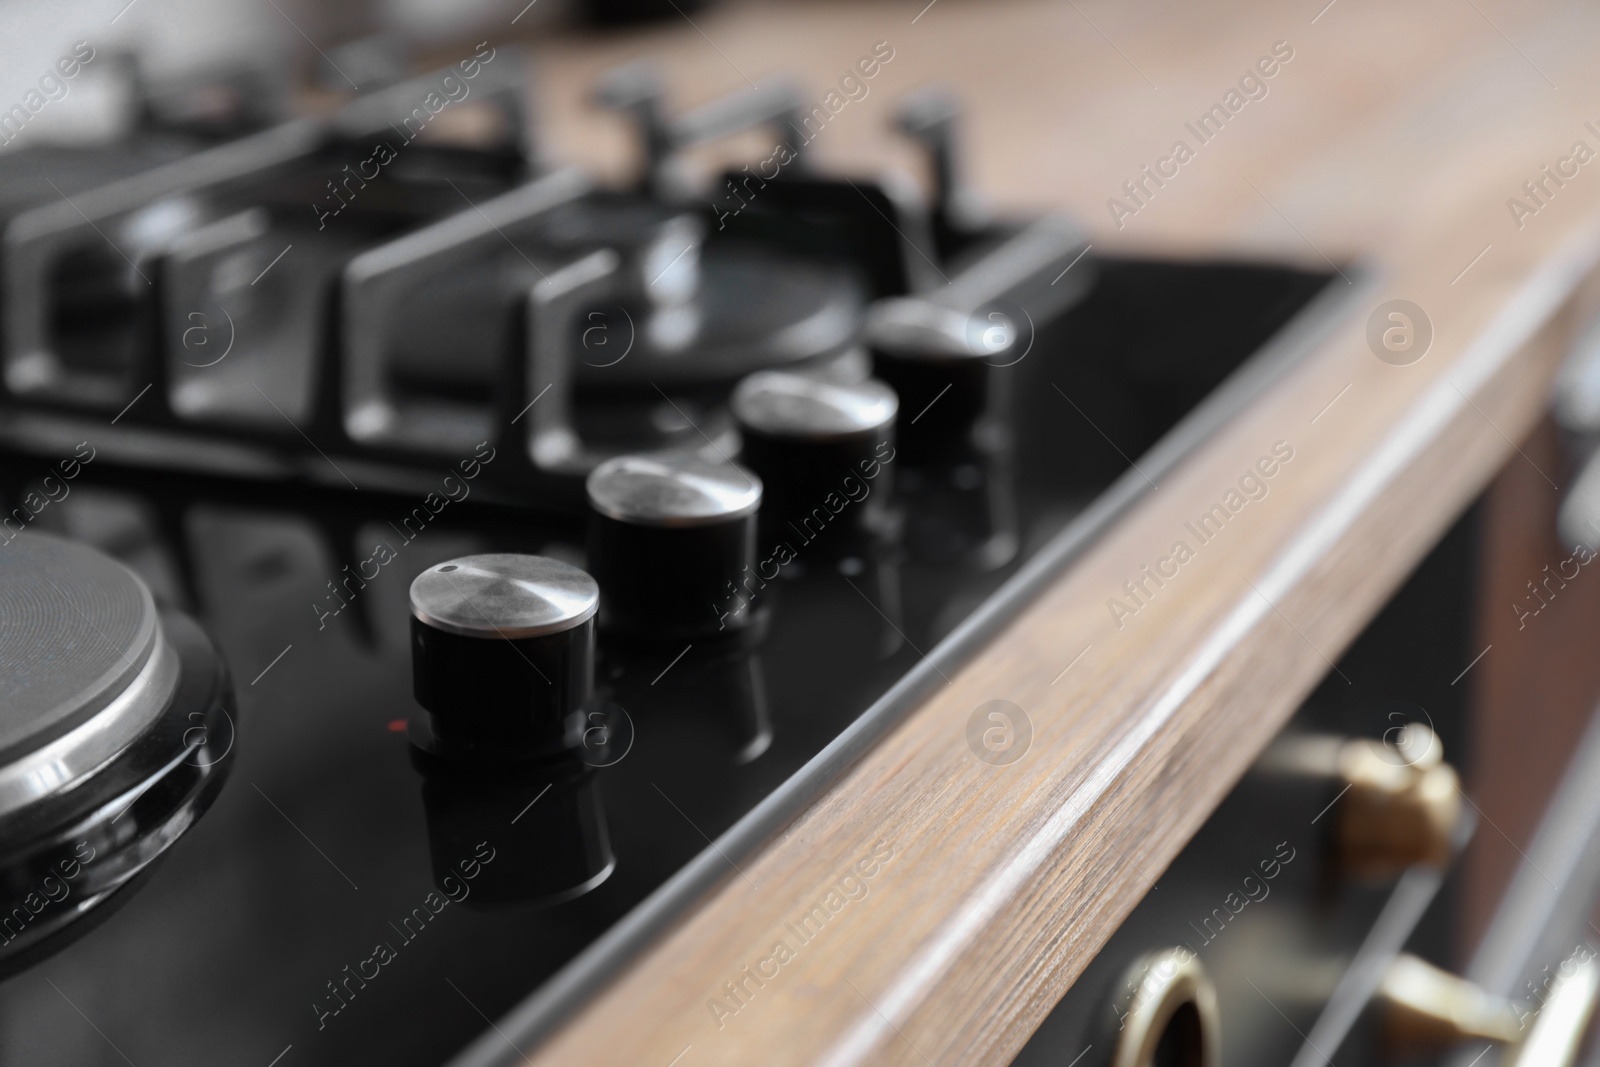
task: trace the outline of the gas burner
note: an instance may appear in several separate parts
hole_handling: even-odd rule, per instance
[[[0,869],[0,895],[6,910],[0,921],[0,966],[10,967],[48,948],[53,935],[68,928],[153,864],[205,812],[225,779],[237,726],[226,672],[211,643],[188,618],[158,608],[146,584],[116,560],[81,545],[32,531],[19,535],[0,551],[0,722],[0,839],[7,843]]]

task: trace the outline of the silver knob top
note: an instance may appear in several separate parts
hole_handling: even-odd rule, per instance
[[[917,295],[881,299],[872,306],[865,328],[865,339],[872,348],[906,358],[936,361],[982,359],[998,366],[1020,357],[1009,352],[1023,337],[1031,341],[1036,325],[1052,320],[1081,296],[1091,271],[1084,268],[1068,273],[1087,250],[1083,235],[1070,218],[1053,214],[1037,220],[966,267],[946,285]]]
[[[559,633],[580,625],[595,614],[599,601],[599,586],[592,577],[578,567],[547,557],[508,553],[465,556],[430,567],[416,577],[409,590],[412,615],[430,627],[457,635],[490,639],[518,639]]]
[[[857,384],[839,385],[783,371],[762,371],[747,376],[733,392],[730,405],[741,425],[775,436],[820,440],[853,436],[880,430],[896,417],[899,398],[889,386],[874,379]]]
[[[685,455],[663,455],[619,457],[603,462],[587,478],[587,492],[590,505],[603,515],[622,522],[640,525],[684,527],[711,525],[755,513],[762,499],[762,484],[758,476],[732,462],[709,462]]]

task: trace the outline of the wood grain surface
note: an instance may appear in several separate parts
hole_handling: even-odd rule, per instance
[[[1358,260],[1379,275],[1378,291],[1299,367],[1155,489],[1133,513],[763,851],[747,861],[531,1058],[531,1062],[645,1065],[1005,1063],[1348,642],[1436,538],[1507,460],[1540,415],[1552,370],[1596,296],[1590,276],[1600,252],[1600,161],[1582,166],[1518,224],[1506,202],[1582,142],[1600,151],[1600,69],[1591,61],[1600,12],[1583,6],[1435,0],[1400,6],[1360,0],[1236,4],[1068,2],[810,2],[720,7],[623,40],[545,39],[537,48],[550,155],[620,174],[627,168],[625,128],[584,104],[583,92],[602,69],[638,54],[657,59],[682,106],[782,74],[796,74],[818,97],[879,40],[895,49],[866,98],[847,105],[815,140],[818,164],[860,174],[914,168],[917,158],[885,136],[895,96],[934,79],[949,83],[967,103],[966,153],[976,187],[1004,208],[1066,207],[1086,222],[1097,250],[1269,256],[1319,267]],[[1278,441],[1294,449],[1266,499],[1244,511],[1120,630],[1105,603]],[[1266,86],[1119,228],[1106,202],[1185,132],[1279,41],[1294,51]],[[971,711],[992,698],[1020,704],[1034,723],[1032,747],[1020,761],[998,768],[975,759],[964,736]],[[1366,343],[1367,313],[1391,297],[1423,307],[1435,332],[1427,357],[1405,367],[1379,361]],[[854,869],[873,872],[803,943],[789,930]]]

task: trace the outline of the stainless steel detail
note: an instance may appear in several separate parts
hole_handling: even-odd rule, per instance
[[[169,705],[179,677],[177,657],[166,641],[149,588],[122,565],[83,546],[27,531],[0,548],[0,661],[8,666],[0,681],[0,816],[73,784],[126,748]]]
[[[460,635],[489,639],[518,639],[564,632],[594,616],[599,602],[599,587],[592,577],[577,567],[546,557],[508,553],[465,556],[429,568],[418,575],[409,589],[412,615],[433,628]]]
[[[881,349],[942,359],[994,358],[1011,346],[1027,324],[1010,323],[1011,336],[986,343],[983,313],[999,303],[1016,307],[1037,323],[1050,318],[1080,294],[1082,282],[1066,273],[1085,248],[1082,232],[1065,216],[1053,215],[1044,217],[984,256],[945,285],[917,295],[882,301],[875,308],[866,327],[869,344]]]
[[[411,287],[450,271],[463,268],[503,246],[505,228],[519,226],[590,193],[593,184],[577,169],[563,169],[361,254],[348,263],[343,273],[344,311],[340,328],[345,356],[345,430],[355,441],[380,441],[419,445],[470,447],[484,436],[471,428],[463,435],[453,436],[430,420],[432,434],[418,428],[415,420],[406,420],[385,381],[383,345],[392,315]],[[546,275],[559,272],[546,260]]]
[[[763,496],[760,478],[731,462],[706,462],[690,456],[620,456],[601,465],[587,479],[589,503],[606,516],[632,524],[662,526],[694,526],[722,522],[756,512]]]
[[[75,245],[98,245],[108,238],[132,249],[133,270],[140,260],[160,251],[181,232],[204,220],[189,198],[197,191],[305,156],[324,143],[329,127],[318,119],[299,119],[123,180],[29,210],[9,222],[0,241],[0,271],[4,276],[4,305],[11,310],[4,324],[4,371],[6,384],[16,392],[58,392],[67,387],[65,366],[49,344],[47,285],[51,264]],[[156,211],[168,225],[135,227],[144,231],[142,239],[121,233],[121,228],[141,215],[148,222]],[[106,398],[111,411],[120,405],[117,398]]]
[[[126,688],[92,718],[43,747],[0,768],[0,815],[8,814],[73,783],[127,748],[168,706],[177,686],[180,671],[177,657],[164,638],[159,639],[142,669],[130,680]]]
[[[822,439],[850,436],[879,430],[894,419],[899,406],[895,392],[881,382],[871,380],[854,384],[835,384],[804,375],[779,371],[760,371],[745,378],[733,392],[731,402],[735,415],[742,424],[775,435]]]

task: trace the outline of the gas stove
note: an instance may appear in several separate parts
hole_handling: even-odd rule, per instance
[[[830,173],[793,146],[800,96],[786,87],[752,90],[674,117],[650,72],[634,66],[607,76],[595,100],[634,118],[645,163],[636,181],[612,187],[536,153],[523,69],[510,49],[483,46],[453,66],[355,98],[314,117],[188,123],[154,110],[124,143],[0,155],[4,204],[0,448],[0,1063],[508,1064],[777,830],[1214,430],[1296,361],[1349,297],[1319,272],[1245,261],[1164,262],[1096,256],[1067,219],[980,216],[959,180],[955,109],[932,93],[907,100],[903,127],[925,148],[935,180],[928,203],[888,179]],[[687,150],[756,127],[792,149],[775,177],[734,170],[707,189],[683,176]]]

